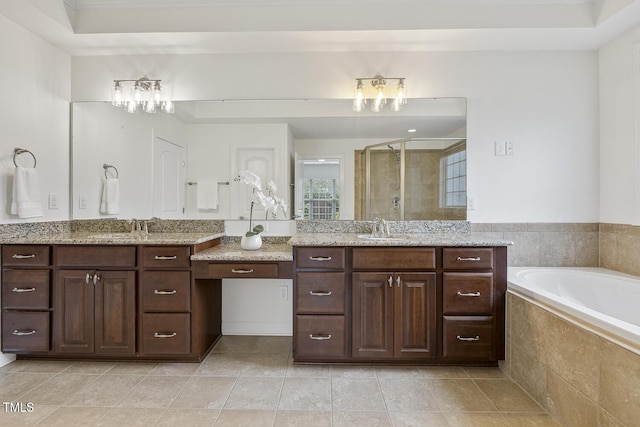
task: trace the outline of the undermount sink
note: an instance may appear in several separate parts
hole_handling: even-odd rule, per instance
[[[383,241],[399,241],[406,240],[410,239],[410,236],[406,235],[394,235],[384,236],[372,234],[361,234],[356,236],[359,237],[357,238],[363,239]]]
[[[131,233],[106,233],[102,234],[98,234],[86,236],[90,239],[103,239],[107,240],[112,239],[132,239],[137,237],[135,234]]]

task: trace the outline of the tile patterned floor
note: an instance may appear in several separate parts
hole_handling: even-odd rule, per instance
[[[17,361],[0,368],[0,400],[24,405],[23,412],[13,412],[6,402],[0,410],[0,426],[135,426],[335,426],[425,426],[558,426],[544,410],[497,368],[422,367],[292,366],[289,337],[228,336],[222,339],[202,364]],[[33,411],[25,406],[29,402],[33,404]]]

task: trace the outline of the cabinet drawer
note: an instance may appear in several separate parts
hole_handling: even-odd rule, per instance
[[[492,316],[445,316],[443,320],[443,359],[485,360],[489,361],[495,359],[494,328]]]
[[[365,270],[381,270],[390,271],[410,269],[417,269],[424,270],[435,269],[436,265],[436,261],[435,248],[420,248],[366,247],[366,248],[353,248],[353,266],[354,270],[360,269]]]
[[[31,352],[45,352],[50,350],[50,312],[28,312],[4,310],[2,314],[2,350],[5,352],[20,353]]]
[[[46,266],[50,265],[50,246],[46,245],[2,245],[2,260],[3,266]]]
[[[345,273],[341,272],[298,272],[296,276],[296,305],[298,314],[344,314],[345,298],[344,292],[345,286]]]
[[[493,248],[443,248],[443,268],[446,270],[474,270],[493,269]]]
[[[142,248],[142,263],[144,267],[160,267],[183,268],[190,268],[190,247],[186,246],[146,246]]]
[[[136,248],[133,246],[116,246],[71,245],[67,246],[56,246],[56,265],[66,267],[88,267],[93,269],[103,267],[135,267],[136,263]]]
[[[449,272],[443,274],[443,314],[449,315],[456,314],[462,315],[479,314],[492,314],[493,310],[493,273],[453,273]]]
[[[50,306],[50,270],[14,270],[8,269],[3,271],[2,286],[2,302],[3,308],[24,309],[48,309]]]
[[[203,278],[279,278],[279,268],[277,263],[205,263],[197,262],[194,270],[196,279]]]
[[[295,350],[294,358],[308,358],[313,359],[336,358],[342,358],[346,356],[345,333],[345,320],[344,316],[330,316],[296,315]]]
[[[142,315],[142,353],[147,354],[169,355],[188,354],[190,351],[190,314],[186,313],[165,313],[161,314],[153,313],[146,313]]]
[[[190,310],[190,272],[186,271],[145,271],[142,276],[141,291],[142,309],[146,312],[184,312]]]
[[[331,269],[343,270],[345,267],[345,248],[341,247],[297,247],[295,251],[295,257],[297,268]]]

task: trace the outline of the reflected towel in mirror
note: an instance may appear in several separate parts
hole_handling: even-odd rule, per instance
[[[11,214],[17,215],[21,218],[27,218],[44,216],[41,203],[38,177],[35,168],[29,168],[17,166],[15,170],[11,208]]]
[[[197,209],[202,210],[210,210],[218,208],[218,185],[217,181],[197,181],[197,191],[196,195],[197,203]]]
[[[104,180],[104,182],[100,210],[101,214],[118,214],[120,209],[119,181],[117,178],[108,178]]]

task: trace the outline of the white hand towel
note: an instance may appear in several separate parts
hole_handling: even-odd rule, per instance
[[[27,218],[43,216],[43,212],[40,198],[40,194],[38,178],[35,168],[26,168],[18,165],[15,170],[13,185],[13,191],[11,207],[11,213],[17,215],[21,218]]]
[[[103,214],[118,214],[120,206],[119,183],[118,178],[108,178],[104,181],[100,211]]]
[[[197,181],[197,191],[196,195],[197,203],[197,209],[202,210],[208,210],[217,209],[218,205],[218,186],[217,181]]]

